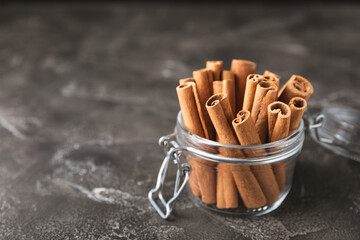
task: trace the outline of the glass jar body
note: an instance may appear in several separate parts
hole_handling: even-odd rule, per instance
[[[289,192],[291,188],[293,174],[297,157],[301,151],[304,139],[304,125],[302,121],[300,126],[291,136],[276,142],[259,145],[246,146],[234,145],[227,145],[205,139],[195,135],[190,132],[184,127],[181,117],[181,112],[179,112],[175,129],[176,137],[176,141],[180,146],[193,150],[189,151],[183,151],[181,155],[181,161],[186,162],[191,166],[191,170],[188,184],[191,194],[192,200],[198,205],[208,209],[223,213],[241,215],[263,215],[279,207]]]

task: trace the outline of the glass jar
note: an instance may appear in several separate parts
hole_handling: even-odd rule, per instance
[[[160,139],[160,144],[164,146],[166,155],[159,172],[156,187],[150,191],[148,196],[151,203],[163,218],[168,218],[174,206],[175,200],[187,184],[190,189],[191,197],[197,205],[218,212],[239,215],[262,215],[270,212],[279,207],[291,189],[293,173],[297,157],[301,151],[304,139],[304,124],[303,120],[295,132],[286,138],[275,142],[258,145],[245,146],[224,144],[202,138],[189,132],[183,124],[180,110],[178,114],[174,133]],[[162,192],[164,185],[167,169],[171,160],[177,167],[177,171],[173,196],[166,202]],[[156,192],[158,196],[158,201],[154,200]]]

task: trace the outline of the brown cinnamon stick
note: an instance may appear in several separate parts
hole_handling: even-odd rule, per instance
[[[199,158],[193,158],[192,164],[189,165],[193,168],[192,174],[193,176],[193,181],[189,184],[195,184],[194,186],[190,186],[194,193],[194,188],[198,187],[202,201],[207,204],[212,204],[216,203],[216,173],[214,169],[216,163]],[[192,85],[196,104],[197,105],[198,113],[202,110],[200,100],[196,87],[196,83],[189,81],[188,84]],[[195,194],[199,194],[196,191],[195,189]],[[197,184],[195,181],[196,178]]]
[[[235,90],[231,81],[229,80],[224,80],[222,81],[214,81],[213,84],[214,94],[223,93],[227,94],[230,102],[230,94],[234,99],[234,90]],[[219,141],[219,138],[217,134],[216,133],[216,138],[215,136],[216,141]]]
[[[252,109],[253,104],[257,85],[262,78],[262,76],[258,74],[251,74],[247,76],[246,82],[246,86],[244,96],[243,106],[242,109],[245,110],[251,111]]]
[[[192,170],[195,170],[196,174],[197,182],[201,195],[201,199],[204,203],[209,204],[215,204],[216,202],[216,173],[215,168],[217,164],[214,162],[208,161],[201,158],[194,157],[196,158],[190,158],[192,159],[191,163]]]
[[[256,179],[249,166],[232,164],[222,164],[218,164],[218,183],[217,194],[218,198],[217,205],[218,208],[230,208],[237,207],[235,203],[237,198],[236,189],[233,188],[235,179],[236,186],[244,203],[247,208],[257,208],[266,205],[266,199],[259,184]],[[238,144],[238,142],[231,127],[231,121],[233,117],[228,99],[226,94],[215,94],[207,102],[206,106],[217,133],[218,133],[220,142],[227,144]],[[230,177],[229,170],[231,170],[233,178]],[[229,153],[227,154],[231,155],[233,154]]]
[[[204,94],[209,94],[209,87],[205,84],[208,83],[209,85],[210,78],[208,75],[210,71],[204,71],[203,74],[199,74],[198,78],[199,88],[198,84],[193,82],[190,78],[185,80],[185,84],[178,87],[180,92],[184,85],[186,89],[192,87],[192,95],[191,101],[187,102],[190,96],[186,98],[181,100],[179,99],[180,104],[191,104],[191,109],[190,114],[193,116],[197,116],[200,118],[195,120],[184,121],[184,125],[192,132],[198,135],[198,130],[199,128],[198,123],[200,122],[203,132],[201,137],[212,139],[213,137],[209,135],[211,128],[213,129],[210,119],[204,105],[201,102],[200,93],[198,92],[198,88],[201,92],[204,99]],[[216,202],[216,174],[214,170],[215,165],[213,162],[204,160],[202,162],[200,158],[194,158],[191,162],[190,166],[192,167],[191,180],[189,183],[192,191],[196,196],[201,196],[202,201],[208,204],[212,204]],[[190,123],[196,124],[197,128],[195,130]],[[196,106],[196,109],[194,109],[194,101]],[[208,122],[206,122],[206,115],[208,118]],[[191,95],[189,90],[188,95]],[[212,130],[212,131],[214,135],[214,130]],[[198,190],[200,190],[200,195],[198,191]],[[207,128],[207,126],[211,126]],[[184,112],[183,115],[184,118]]]
[[[212,140],[214,140],[215,136],[215,132],[208,113],[206,110],[205,106],[206,102],[212,94],[213,92],[213,75],[211,71],[212,70],[205,69],[201,69],[193,72],[193,76],[195,80],[197,93],[199,98],[200,106],[199,115],[204,132],[205,136],[205,138]]]
[[[277,80],[277,84],[278,82],[277,86],[279,87],[280,80],[280,76],[270,71],[266,70],[265,70],[263,74],[265,76],[270,76]]]
[[[278,89],[279,87],[280,82],[279,79],[272,76],[263,76],[263,77],[262,81],[266,81],[271,82],[275,84]]]
[[[256,67],[256,63],[249,61],[245,60],[233,59],[231,65],[231,72],[234,74],[235,78],[236,103],[236,112],[242,109],[246,83],[246,79],[249,74],[251,74],[255,73]]]
[[[287,104],[288,104],[292,97],[301,97],[305,99],[306,100],[308,100],[313,93],[314,91],[312,84],[306,79],[305,78],[298,75],[292,75],[291,77],[281,90],[280,89],[278,100]]]
[[[266,143],[268,132],[267,108],[269,104],[273,102],[276,98],[277,94],[277,87],[273,83],[264,81],[266,82],[261,82],[257,85],[254,100],[253,106],[252,107],[251,116],[254,122],[261,141],[262,143]]]
[[[276,101],[268,106],[268,115],[269,137],[269,141],[272,142],[277,141],[286,137],[290,134],[289,133],[291,114],[290,107],[282,102]],[[280,190],[282,190],[286,184],[287,172],[287,163],[273,163],[273,168]]]
[[[290,123],[291,112],[289,106],[281,102],[277,101],[272,103],[268,106],[268,116],[269,138],[269,142],[272,142],[277,141],[288,136],[289,135]]]
[[[202,127],[197,109],[196,101],[195,98],[194,94],[193,85],[190,83],[186,83],[182,85],[179,85],[176,89],[178,97],[180,108],[181,109],[183,122],[186,128],[191,132],[201,137],[205,137],[205,135]]]
[[[234,79],[234,77],[233,73],[230,72],[232,71],[227,70],[223,70],[222,73],[222,80],[227,79]]]
[[[215,94],[207,101],[206,106],[212,122],[219,137],[219,142],[229,144],[239,144],[234,136],[231,128],[228,123],[228,116],[232,113],[229,113],[228,100],[225,94]],[[231,164],[218,163],[217,168],[217,208],[221,209],[226,208],[238,208],[238,198],[234,180],[231,173]]]
[[[206,108],[209,114],[211,120],[220,138],[220,143],[231,144],[238,144],[237,140],[233,133],[234,133],[231,126],[231,122],[234,117],[227,95],[223,93],[219,93],[221,94],[216,94],[210,97],[206,103]]]
[[[201,137],[205,137],[205,136],[200,120],[198,113],[196,101],[195,96],[195,90],[194,83],[188,82],[177,87],[176,89],[178,97],[180,108],[182,113],[182,117],[184,125],[189,131]],[[190,179],[189,184],[191,189],[195,196],[201,196],[200,192],[199,185],[197,181],[197,175],[195,165],[189,162],[193,170],[190,175]]]
[[[297,129],[299,125],[303,115],[307,107],[307,103],[306,100],[300,97],[295,97],[291,99],[288,105],[289,105],[291,113],[290,127],[289,134],[290,135]]]
[[[189,181],[190,188],[192,192],[195,196],[200,197],[201,195],[200,187],[199,184],[196,172],[196,164],[193,160],[193,158],[188,158],[188,161],[190,165],[192,170],[190,174]]]
[[[217,168],[217,186],[216,190],[217,196],[217,201],[216,205],[218,209],[235,208],[237,208],[239,203],[237,190],[235,180],[234,182],[233,176],[231,170],[231,164],[218,163]]]
[[[195,83],[195,80],[192,78],[184,78],[179,80],[179,85],[180,85],[184,84],[188,82],[192,82]]]
[[[242,200],[246,208],[251,209],[262,207],[266,205],[267,201],[265,196],[260,186],[260,185],[251,169],[249,165],[241,165],[231,164],[231,171],[233,176],[235,180],[236,185],[239,192]]]
[[[214,81],[221,80],[221,75],[223,67],[223,61],[207,61],[206,64],[206,68],[212,70],[214,77]]]
[[[268,204],[274,203],[280,195],[280,190],[276,179],[274,173],[270,164],[260,164],[258,165],[252,165],[251,168],[255,176],[258,181],[265,196]],[[237,118],[233,120],[232,123],[239,141],[241,145],[256,145],[261,144],[261,141],[255,127],[255,125],[250,116],[250,112],[246,110],[242,110],[237,114]],[[260,153],[255,150],[251,149],[246,149],[245,152],[248,157],[258,154]],[[261,151],[265,154],[264,150]]]
[[[223,92],[227,94],[233,112],[235,113],[236,111],[236,97],[235,84],[235,80],[234,75],[229,71],[225,70],[222,72],[223,88]]]
[[[214,94],[223,93],[223,81],[214,81],[213,84],[213,92]]]

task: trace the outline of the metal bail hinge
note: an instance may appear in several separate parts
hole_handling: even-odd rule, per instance
[[[173,139],[176,134],[172,134],[165,137],[160,138],[159,143],[160,145],[164,146],[165,151],[166,155],[162,164],[159,171],[157,179],[156,187],[150,190],[148,194],[148,199],[155,209],[163,219],[167,219],[170,215],[174,207],[174,204],[177,198],[185,187],[189,179],[191,168],[187,163],[180,164],[180,156],[182,152],[188,150],[183,147],[179,147],[177,143]],[[170,160],[177,166],[176,178],[175,181],[174,191],[173,195],[170,200],[166,201],[163,195],[163,190],[166,176]],[[165,208],[165,212],[161,209],[159,205],[155,200],[154,194],[158,192],[158,197],[163,208]],[[183,179],[182,184],[181,181],[182,177]]]
[[[308,127],[309,127],[309,129],[314,131],[316,139],[320,142],[327,144],[332,144],[333,142],[333,140],[326,138],[320,136],[318,129],[322,126],[325,116],[322,114],[318,114],[320,115],[315,116],[313,120],[313,123],[310,123]]]

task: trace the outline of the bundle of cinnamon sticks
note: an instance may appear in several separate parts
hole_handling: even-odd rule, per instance
[[[267,71],[262,74],[256,74],[256,63],[246,60],[233,59],[230,70],[223,70],[223,61],[207,61],[204,69],[194,70],[192,78],[179,79],[179,85],[176,89],[182,114],[183,122],[190,132],[204,138],[226,144],[237,145],[257,145],[280,140],[290,135],[298,128],[303,114],[307,106],[307,101],[313,93],[313,87],[307,79],[298,75],[292,75],[279,92],[280,78],[277,74]],[[275,202],[279,197],[287,181],[287,167],[286,163],[254,165],[241,165],[221,163],[217,163],[192,156],[189,162],[192,168],[189,183],[194,195],[200,197],[205,204],[215,204],[218,209],[238,208],[241,203],[248,209],[258,208]],[[250,157],[260,153],[250,149],[234,152],[230,148],[222,150],[221,155],[226,156]]]

